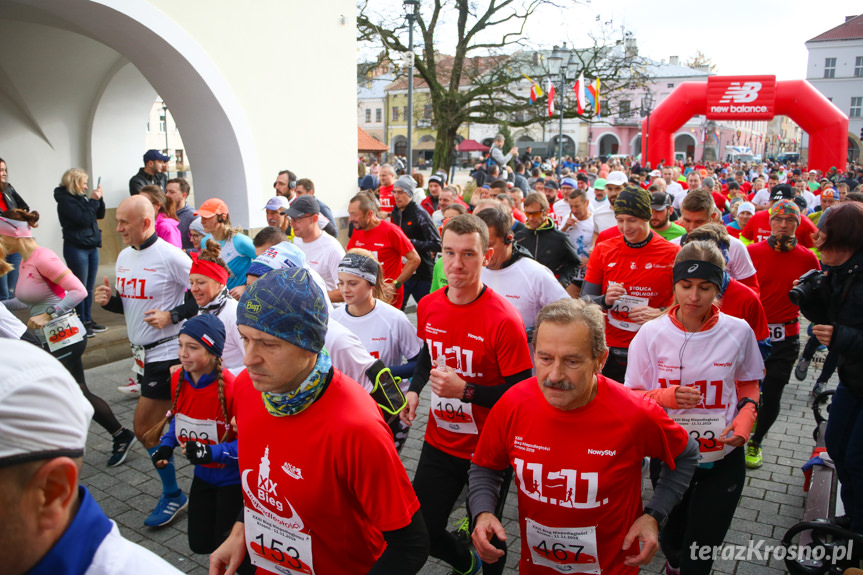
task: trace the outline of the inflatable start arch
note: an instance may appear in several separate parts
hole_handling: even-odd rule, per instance
[[[778,115],[785,115],[797,123],[809,136],[808,168],[826,171],[835,166],[842,171],[847,161],[848,133],[848,117],[806,80],[777,81],[775,76],[712,76],[705,82],[684,82],[650,114],[649,132],[647,120],[643,121],[642,132],[647,134],[646,143],[647,159],[653,167],[661,163],[670,164],[674,157],[673,134],[694,115],[704,115],[711,120],[769,120]]]

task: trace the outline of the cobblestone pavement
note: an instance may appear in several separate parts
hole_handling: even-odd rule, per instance
[[[804,500],[802,464],[808,460],[814,445],[812,434],[814,423],[810,409],[809,393],[820,366],[814,363],[805,382],[799,382],[793,377],[784,394],[781,414],[764,443],[764,466],[757,470],[747,470],[747,483],[725,542],[745,545],[751,540],[765,539],[765,545],[777,544],[787,529],[802,519]],[[110,469],[105,466],[111,446],[107,433],[94,423],[91,430],[81,478],[108,515],[117,522],[124,536],[155,552],[185,572],[197,574],[207,573],[208,557],[191,553],[187,544],[185,511],[173,525],[157,530],[143,526],[143,520],[155,505],[160,492],[160,484],[145,451],[139,444],[134,446],[126,462],[118,468]],[[87,371],[88,384],[95,393],[107,400],[122,423],[130,427],[136,399],[116,392],[116,386],[126,383],[130,374],[130,360],[104,365]],[[422,443],[429,403],[428,390],[421,400],[421,414],[407,441],[402,457],[410,477],[414,474]],[[734,574],[779,574],[785,572],[784,563],[774,560],[758,562],[716,561],[714,572]],[[516,494],[512,488],[506,508],[504,525],[509,536],[508,573],[517,573],[519,546]],[[181,487],[187,491],[191,481],[191,465],[175,457]],[[441,563],[431,558],[421,572],[425,575],[438,575],[451,572]],[[664,560],[659,552],[654,560],[642,573],[663,573]],[[464,516],[464,506],[459,506],[451,516],[453,526]],[[650,497],[648,482],[644,497]],[[835,375],[829,387],[836,387]]]

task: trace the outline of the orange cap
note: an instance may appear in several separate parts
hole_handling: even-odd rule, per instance
[[[227,204],[223,200],[216,198],[211,198],[204,202],[194,213],[195,216],[207,217],[208,218],[218,214],[228,214],[229,212]]]

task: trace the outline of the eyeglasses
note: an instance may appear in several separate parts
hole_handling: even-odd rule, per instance
[[[289,216],[289,219],[293,221],[298,221],[312,216],[316,214],[304,214],[303,216],[297,217]]]
[[[542,210],[538,211],[526,211],[524,212],[526,216],[531,217],[537,217],[543,215],[545,212]]]

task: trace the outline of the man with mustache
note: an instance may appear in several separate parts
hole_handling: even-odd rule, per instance
[[[494,513],[504,470],[514,467],[518,496],[521,549],[520,574],[546,573],[564,566],[579,567],[592,563],[602,573],[637,574],[639,565],[648,564],[658,548],[658,530],[684,494],[698,461],[697,443],[655,403],[643,400],[599,373],[609,352],[604,339],[604,319],[600,307],[582,300],[561,300],[548,305],[539,313],[534,339],[537,376],[517,384],[502,397],[491,412],[477,446],[470,469],[469,506],[474,516],[473,544],[486,565],[502,559],[504,552],[489,543],[492,536],[504,541],[508,535]],[[644,456],[662,460],[663,469],[652,498],[643,510],[641,499],[641,467]]]

